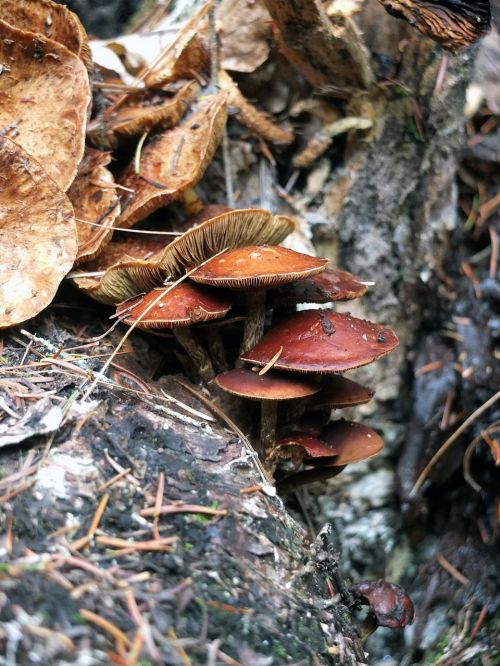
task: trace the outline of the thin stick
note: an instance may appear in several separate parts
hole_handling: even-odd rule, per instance
[[[82,617],[105,631],[115,638],[117,644],[125,645],[127,647],[131,646],[130,640],[128,638],[121,630],[109,621],[93,612],[81,607],[78,612]],[[119,653],[123,651],[117,647]]]
[[[227,514],[227,510],[221,510],[201,505],[184,503],[181,502],[177,504],[161,505],[158,510],[156,506],[144,509],[140,511],[140,515],[144,517],[169,514],[182,513],[194,513],[207,515],[220,516]]]
[[[453,577],[460,582],[463,586],[467,586],[470,584],[470,580],[455,568],[442,554],[438,553],[437,558],[440,565]]]
[[[164,472],[160,472],[158,479],[158,484],[155,503],[155,511],[153,525],[153,535],[155,539],[159,539],[160,535],[158,529],[159,520],[160,516],[160,512],[164,491],[164,485],[165,479]]]
[[[500,390],[473,412],[462,424],[445,442],[434,455],[418,477],[409,495],[410,498],[415,496],[428,476],[431,469],[465,430],[473,422],[482,414],[500,399]]]

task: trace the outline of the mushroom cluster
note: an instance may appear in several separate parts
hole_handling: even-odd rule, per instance
[[[202,379],[213,392],[221,390],[240,399],[260,402],[260,430],[255,439],[262,461],[272,473],[279,464],[287,469],[276,471],[279,486],[283,491],[314,479],[328,478],[338,473],[348,464],[371,457],[382,449],[383,441],[376,432],[364,425],[343,419],[329,422],[331,411],[362,404],[372,399],[375,392],[340,374],[367,364],[391,352],[398,345],[398,338],[390,328],[335,311],[330,306],[335,301],[353,299],[366,293],[367,283],[353,274],[327,266],[328,260],[287,249],[277,244],[294,228],[293,220],[261,211],[233,210],[204,221],[170,243],[153,262],[133,262],[111,270],[98,288],[114,295],[125,285],[136,284],[137,270],[142,271],[142,284],[157,274],[181,279],[127,300],[117,306],[117,315],[126,323],[141,328],[168,328],[185,351]],[[296,305],[312,303],[316,308],[296,311]],[[222,320],[217,328],[206,323],[216,319]],[[223,325],[230,310],[229,327]]]

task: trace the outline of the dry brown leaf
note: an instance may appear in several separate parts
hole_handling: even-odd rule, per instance
[[[84,61],[86,65],[91,65],[91,55],[86,32],[76,14],[68,10],[65,6],[49,0],[1,0],[0,5],[0,19],[21,30],[38,33],[61,44]]]
[[[249,73],[254,71],[267,60],[270,51],[271,29],[271,18],[262,0],[222,0],[216,11],[217,29],[218,37],[221,43],[220,56],[220,63],[223,68],[235,71]]]
[[[199,91],[199,86],[195,81],[191,81],[186,84],[173,96],[163,91],[154,90],[128,95],[126,101],[119,106],[111,115],[107,116],[106,112],[89,125],[87,135],[92,144],[101,149],[116,148],[119,144],[153,129],[159,131],[174,126],[181,118]]]
[[[118,226],[129,227],[141,220],[159,208],[167,205],[176,199],[188,188],[192,187],[200,180],[211,161],[220,142],[227,118],[227,93],[222,91],[202,98],[192,113],[174,128],[153,139],[142,151],[139,167],[139,174],[134,173],[134,162],[130,165],[125,175],[120,181],[122,185],[133,190],[134,194],[127,198],[127,202],[118,221]]]
[[[144,78],[146,86],[152,87],[187,78],[203,79],[209,75],[210,61],[210,55],[206,37],[207,27],[205,23],[201,25],[202,20],[208,9],[209,3],[206,3],[197,14],[189,20],[178,34],[174,42],[159,61],[155,64]]]
[[[0,77],[0,127],[4,133],[8,127],[17,143],[42,164],[50,177],[64,190],[68,189],[76,174],[78,165],[83,157],[87,111],[90,101],[90,90],[87,72],[81,60],[63,46],[40,35],[19,30],[0,20],[0,62],[2,66]]]
[[[0,263],[0,328],[12,326],[33,317],[50,303],[62,279],[72,266],[77,253],[77,237],[72,206],[67,196],[48,176],[41,166],[17,144],[5,137],[0,137],[0,245],[2,249]]]
[[[78,236],[78,248],[77,263],[90,260],[102,251],[105,244],[111,239],[114,222],[120,211],[120,205],[112,174],[106,167],[111,159],[111,154],[90,149],[88,149],[78,170],[77,176],[67,193],[74,209]]]

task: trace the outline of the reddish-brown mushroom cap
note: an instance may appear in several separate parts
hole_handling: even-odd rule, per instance
[[[286,370],[300,372],[327,373],[340,372],[367,364],[383,356],[393,350],[399,343],[397,336],[390,328],[344,314],[323,310],[309,310],[296,314],[274,327],[251,349],[240,356],[243,361],[260,366],[265,365],[283,348],[273,367],[278,370]]]
[[[215,380],[216,384],[224,390],[237,396],[257,400],[288,400],[302,398],[312,395],[320,389],[310,382],[299,377],[272,372],[261,375],[246,368],[229,370],[218,375]]]
[[[377,581],[364,581],[357,584],[352,588],[355,595],[363,600],[370,606],[370,610],[376,618],[378,625],[391,628],[402,628],[414,621],[415,617],[415,612],[413,604],[409,596],[401,586],[381,579]]]
[[[261,245],[263,246],[250,246],[232,249],[210,260],[191,274],[191,279],[200,283],[239,289],[246,289],[254,287],[267,287],[292,282],[303,277],[313,275],[324,270],[327,263],[327,259],[322,259],[277,246]]]
[[[288,303],[325,303],[337,301],[354,299],[363,296],[367,291],[368,283],[351,273],[339,269],[327,267],[324,271],[317,275],[312,276],[282,287],[272,292],[271,299],[278,305],[284,301]]]
[[[326,378],[322,383],[321,391],[313,397],[307,407],[308,410],[337,409],[364,404],[370,401],[375,394],[375,391],[341,375],[333,375]]]
[[[174,326],[186,326],[223,317],[231,307],[231,302],[219,295],[215,295],[210,291],[188,283],[182,283],[174,287],[169,286],[152,290],[147,294],[139,296],[124,302],[117,306],[117,314],[126,324],[136,323],[137,328],[168,328]]]
[[[328,443],[321,438],[305,432],[292,432],[279,440],[276,447],[292,450],[295,448],[299,448],[303,450],[305,456],[309,458],[330,458],[339,454],[339,448],[332,444]]]
[[[329,423],[321,432],[320,438],[329,445],[335,448],[338,452],[334,460],[330,464],[333,466],[342,466],[368,459],[376,455],[382,450],[384,445],[383,440],[374,430],[362,424],[341,419]]]

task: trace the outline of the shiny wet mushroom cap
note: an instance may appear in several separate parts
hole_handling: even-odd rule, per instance
[[[266,365],[281,351],[273,366],[276,370],[285,370],[299,372],[326,373],[339,372],[365,365],[389,353],[400,343],[393,329],[345,314],[324,310],[308,310],[296,314],[274,327],[251,349],[240,356],[243,361],[260,366]]]
[[[315,481],[325,480],[339,474],[347,465],[373,457],[383,449],[383,440],[377,433],[367,426],[354,422],[341,419],[330,423],[317,435],[309,439],[310,435],[305,435],[301,442],[297,435],[293,434],[280,440],[279,444],[285,452],[287,446],[295,445],[303,447],[303,461],[314,468],[300,471],[287,476],[278,482],[278,488],[279,492],[287,492],[301,485]]]
[[[325,409],[339,409],[364,404],[370,401],[375,394],[375,391],[341,375],[331,375],[323,380],[321,391],[308,403],[307,408],[309,411],[313,411]]]
[[[292,432],[285,436],[279,439],[276,446],[285,451],[287,450],[291,452],[295,449],[301,449],[303,457],[314,458],[332,458],[339,453],[339,449],[334,445],[330,444],[323,440],[320,436],[316,436],[310,433],[298,431]]]
[[[415,620],[415,609],[409,596],[403,588],[396,584],[381,579],[376,581],[363,581],[353,586],[352,591],[354,595],[360,599],[362,604],[369,606],[370,610],[361,627],[361,638],[367,638],[378,626],[392,628],[403,628]]]
[[[176,286],[168,286],[155,289],[146,294],[129,300],[117,306],[117,315],[124,323],[131,324],[135,322],[138,329],[163,328],[173,326],[187,326],[223,317],[230,310],[232,303],[221,295],[188,283],[182,283]]]
[[[265,288],[274,285],[285,284],[324,271],[328,260],[304,254],[278,246],[260,245],[262,246],[248,246],[229,250],[209,261],[191,274],[191,279],[199,283],[236,289]]]
[[[217,376],[215,382],[222,389],[237,396],[256,400],[287,400],[308,397],[317,392],[319,388],[311,382],[301,377],[296,377],[271,371],[261,375],[246,368],[229,370]]]
[[[117,315],[124,323],[133,324],[139,328],[167,328],[171,329],[176,339],[184,348],[194,362],[199,375],[207,382],[211,381],[216,375],[210,358],[204,347],[194,336],[189,329],[190,325],[223,317],[231,307],[231,302],[218,295],[214,295],[205,288],[201,288],[197,285],[183,283],[176,285],[168,285],[122,303],[117,308]]]
[[[270,371],[263,375],[253,372],[247,368],[229,370],[217,376],[215,382],[221,389],[239,397],[261,401],[261,442],[266,457],[274,446],[277,415],[277,402],[307,397],[320,390],[316,385],[304,378]]]
[[[250,246],[234,248],[206,262],[190,276],[194,281],[209,285],[246,290],[247,314],[241,346],[241,351],[245,351],[254,345],[263,335],[266,303],[266,291],[269,287],[289,283],[304,277],[317,274],[325,269],[328,260],[304,254],[282,247],[266,245]]]
[[[358,462],[373,457],[382,451],[384,444],[382,437],[372,429],[367,426],[356,422],[343,419],[330,422],[321,432],[320,438],[338,451],[337,455],[332,463],[333,466],[341,466]]]
[[[351,273],[335,268],[326,267],[324,271],[318,274],[281,287],[272,291],[270,298],[278,306],[284,302],[288,304],[299,303],[325,303],[343,300],[351,300],[362,296],[366,293],[369,283]]]

